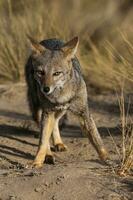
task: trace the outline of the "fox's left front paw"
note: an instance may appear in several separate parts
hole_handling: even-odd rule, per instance
[[[68,147],[67,149],[67,146],[62,143],[58,143],[60,144],[56,144],[54,147],[54,149],[57,153],[57,151],[60,152],[67,151]]]
[[[37,169],[42,167],[43,165],[43,163],[38,162],[34,161],[31,163],[27,164],[25,168],[30,169],[36,168]]]

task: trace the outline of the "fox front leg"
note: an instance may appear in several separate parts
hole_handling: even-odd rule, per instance
[[[89,113],[88,109],[85,111],[84,111],[80,117],[80,119],[81,127],[84,133],[85,133],[96,150],[100,158],[105,161],[108,157],[108,154],[106,150],[100,135],[98,131],[94,121],[92,117]]]
[[[52,136],[53,140],[54,146],[55,151],[61,151],[59,152],[63,151],[66,151],[67,150],[67,146],[65,145],[64,144],[61,138],[59,127],[59,121],[63,115],[64,115],[66,111],[61,112],[57,113],[56,114],[55,118],[56,118],[55,122]]]
[[[49,145],[49,140],[51,136],[51,134],[53,130],[55,122],[55,116],[54,112],[50,113],[44,113],[42,114],[41,127],[41,131],[39,145],[37,153],[35,159],[32,164],[32,167],[38,168],[42,166],[46,156],[47,156],[48,149]],[[52,156],[51,152],[50,155],[51,156]],[[50,149],[49,150],[50,152]]]

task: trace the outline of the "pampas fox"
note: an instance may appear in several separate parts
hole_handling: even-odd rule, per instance
[[[41,167],[45,159],[50,158],[51,162],[53,160],[53,156],[51,151],[49,141],[52,134],[54,143],[54,144],[59,151],[66,150],[66,146],[64,145],[60,135],[58,124],[60,119],[66,112],[70,112],[77,117],[80,123],[81,128],[88,137],[94,147],[102,160],[106,160],[107,156],[107,152],[105,148],[101,138],[99,134],[94,121],[92,117],[89,112],[87,100],[87,91],[85,83],[81,73],[80,66],[78,59],[76,58],[76,54],[79,42],[78,37],[73,38],[73,39],[66,43],[64,43],[60,40],[55,39],[51,39],[45,40],[39,43],[33,39],[29,37],[31,45],[32,52],[30,58],[29,58],[25,68],[26,79],[28,88],[28,96],[29,106],[31,110],[33,118],[40,126],[40,139],[37,153],[35,158],[32,164],[32,167]]]

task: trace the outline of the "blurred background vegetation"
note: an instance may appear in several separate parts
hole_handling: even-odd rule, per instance
[[[133,84],[133,0],[54,0],[0,0],[0,49],[1,47],[0,56],[0,83],[7,83],[23,81],[24,79],[24,65],[29,54],[28,51],[28,42],[26,36],[28,34],[40,41],[49,38],[59,38],[67,41],[74,36],[78,35],[80,39],[80,43],[78,55],[82,65],[82,70],[87,84],[89,88],[96,92],[100,92],[111,91],[115,89],[119,89],[124,82],[126,92],[132,92]]]

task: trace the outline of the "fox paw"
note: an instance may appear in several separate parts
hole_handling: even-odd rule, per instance
[[[43,163],[33,161],[32,163],[27,164],[25,168],[30,169],[37,168],[35,169],[40,168],[43,166]]]
[[[107,153],[106,149],[102,148],[99,153],[99,156],[102,161],[105,161],[109,159],[108,152]]]
[[[62,143],[58,143],[60,144],[56,144],[54,147],[54,148],[56,152],[60,152],[67,151],[67,146]]]
[[[46,155],[45,159],[45,163],[50,164],[55,164],[55,158],[51,155]]]

